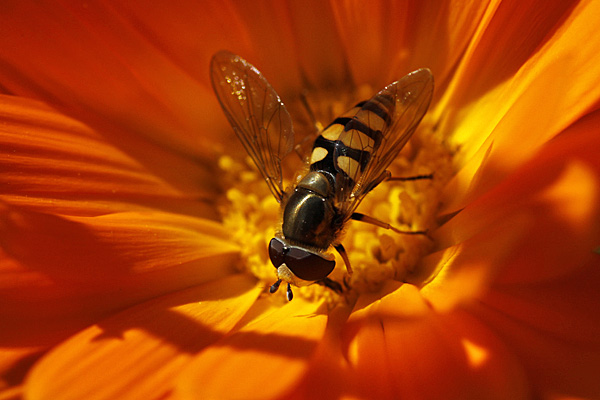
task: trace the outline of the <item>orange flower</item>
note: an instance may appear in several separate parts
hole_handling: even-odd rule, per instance
[[[4,398],[371,398],[598,398],[600,394],[596,371],[600,368],[600,255],[600,132],[600,38],[596,33],[600,3],[592,1],[407,4],[403,2],[214,2],[195,4],[100,2],[3,2],[0,27],[0,213],[0,383]],[[281,95],[295,118],[297,136],[308,133],[298,98],[304,92],[322,123],[358,97],[371,94],[415,68],[430,67],[436,80],[435,100],[413,140],[391,168],[397,174],[435,173],[432,181],[381,185],[361,203],[361,211],[409,229],[428,229],[431,238],[397,234],[351,222],[344,239],[355,274],[345,278],[341,261],[331,276],[352,286],[342,297],[317,285],[296,290],[293,302],[266,292],[276,276],[265,249],[278,221],[276,205],[257,172],[250,167],[211,90],[208,74],[209,57],[224,47],[254,63]]]

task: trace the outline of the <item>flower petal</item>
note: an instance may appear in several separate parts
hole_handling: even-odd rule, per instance
[[[8,96],[0,96],[0,189],[0,200],[40,211],[76,215],[92,215],[141,208],[159,208],[197,215],[214,217],[215,209],[199,199],[214,197],[216,192],[213,179],[208,172],[142,140],[121,136],[118,145],[81,123],[58,113],[39,102]],[[175,174],[188,175],[186,179],[176,178]],[[126,147],[125,152],[118,147]]]
[[[353,308],[350,304],[345,302],[337,304],[333,309],[328,310],[328,317],[326,329],[322,338],[319,342],[309,361],[309,365],[304,376],[288,389],[286,398],[299,400],[304,399],[322,399],[345,398],[356,393],[353,376],[354,372],[348,364],[342,341],[342,332]]]
[[[263,399],[280,398],[290,395],[289,391],[303,376],[323,334],[327,323],[327,316],[319,311],[319,304],[307,302],[299,297],[282,307],[272,307],[272,299],[264,299],[256,306],[258,313],[252,320],[246,322],[239,331],[228,336],[198,355],[194,361],[182,375],[177,388],[177,395],[183,398],[246,398],[250,397]]]
[[[333,17],[332,5],[318,0],[311,0],[299,3],[292,1],[239,2],[225,3],[231,20],[230,25],[243,30],[243,34],[236,38],[229,36],[230,41],[227,45],[230,49],[246,58],[258,68],[284,99],[292,93],[294,101],[302,89],[308,87],[327,88],[348,86],[349,76],[345,58]],[[223,7],[223,2],[219,2],[219,9]]]
[[[83,331],[54,349],[37,364],[26,382],[26,396],[31,399],[114,399],[141,399],[162,398],[172,391],[175,377],[190,361],[195,353],[212,344],[232,329],[254,302],[262,288],[256,285],[256,281],[246,275],[235,275],[217,281],[162,297],[125,311]]]
[[[264,75],[280,95],[285,97],[292,88],[296,93],[301,84],[301,73],[299,67],[299,56],[297,52],[297,41],[302,39],[295,36],[293,18],[295,18],[286,2],[278,1],[248,2],[218,1],[213,1],[214,12],[224,14],[224,20],[230,21],[226,26],[239,30],[238,36],[226,31],[221,34],[226,38],[222,46],[242,56],[255,65]],[[320,16],[314,15],[317,20]]]
[[[203,68],[191,70],[189,61],[180,66],[180,61],[170,56],[181,51],[161,48],[150,31],[143,30],[153,23],[162,28],[177,15],[177,25],[184,16],[194,23],[194,29],[199,35],[186,34],[203,46],[206,40],[196,40],[203,35],[197,17],[203,22],[211,19],[200,4],[188,5],[187,13],[166,5],[157,11],[169,14],[169,18],[140,21],[133,16],[120,14],[119,8],[105,2],[90,1],[84,4],[67,2],[10,3],[10,12],[5,12],[0,27],[0,45],[3,49],[0,76],[5,87],[14,94],[37,98],[58,105],[70,115],[89,122],[100,120],[110,121],[130,132],[135,132],[160,143],[164,146],[185,153],[207,156],[211,154],[210,141],[199,147],[197,135],[198,130],[211,134],[210,116],[217,113],[206,113],[204,105],[212,103],[216,107],[207,78],[208,60],[203,58]],[[183,45],[180,36],[169,36],[168,40],[171,46]],[[196,53],[190,52],[188,58],[197,58]]]
[[[599,256],[593,252],[598,246],[600,211],[600,161],[597,150],[600,144],[597,127],[600,123],[600,111],[596,111],[575,124],[541,149],[539,153],[494,189],[479,198],[441,228],[439,238],[448,237],[448,243],[460,242],[442,251],[444,255],[433,255],[430,260],[443,265],[441,273],[420,291],[437,310],[450,310],[465,307],[490,327],[515,354],[533,385],[533,396],[537,398],[554,398],[558,396],[593,398],[600,392],[600,388],[594,372],[600,368],[600,323],[597,317],[600,289]]]
[[[477,34],[456,75],[456,81],[450,85],[447,99],[438,105],[438,109],[448,112],[445,129],[452,132],[452,140],[462,147],[456,162],[463,167],[448,190],[447,211],[455,211],[500,182],[508,174],[529,158],[546,142],[588,112],[600,99],[599,91],[589,90],[600,85],[600,38],[595,33],[594,25],[600,10],[600,3],[592,1],[564,2],[548,8],[546,3],[516,8],[503,1],[483,31]]]
[[[446,260],[452,259],[448,268],[475,266],[484,269],[497,280],[522,283],[556,278],[569,273],[580,265],[598,244],[600,212],[600,160],[597,155],[600,143],[596,128],[600,125],[600,111],[596,111],[571,127],[541,149],[537,156],[526,163],[502,183],[468,206],[435,233],[440,247],[449,249],[444,250]],[[449,251],[450,247],[458,243],[457,251]]]
[[[347,68],[347,61],[340,42],[339,34],[335,26],[332,6],[330,2],[324,2],[317,0],[310,0],[301,2],[288,1],[288,4],[298,60],[304,77],[313,85],[320,88],[343,87],[349,83],[349,72]]]
[[[405,284],[398,290],[360,311],[353,313],[349,321],[346,340],[349,360],[356,370],[358,392],[356,397],[383,398],[461,399],[466,398],[525,398],[528,390],[526,379],[514,356],[502,342],[487,328],[462,310],[439,314],[429,309],[416,288]]]
[[[5,394],[4,390],[11,387],[15,388],[18,387],[18,392],[22,391],[19,385],[23,382],[26,373],[46,349],[37,347],[22,348],[2,347],[0,350],[0,399],[8,399],[13,398]],[[15,396],[14,398],[22,398],[20,397]]]
[[[399,78],[404,74],[421,67],[429,67],[433,72],[437,82],[443,83],[461,55],[478,25],[487,5],[482,1],[433,3],[425,2],[410,4],[405,2],[382,1],[378,2],[332,2],[337,25],[348,61],[348,65],[356,82],[369,83],[376,88],[380,88]]]
[[[52,343],[114,311],[160,294],[223,277],[232,273],[239,249],[228,242],[228,235],[219,224],[204,220],[158,212],[112,214],[95,217],[77,217],[67,218],[21,210],[15,207],[4,206],[0,210],[0,285],[1,291],[0,314],[2,321],[1,342],[16,345],[35,345]]]
[[[534,387],[536,398],[596,398],[600,392],[600,383],[597,378],[597,372],[600,368],[600,320],[598,319],[600,279],[600,256],[593,253],[588,261],[570,275],[551,281],[540,282],[534,285],[497,285],[472,308],[476,316],[494,330],[521,360]]]

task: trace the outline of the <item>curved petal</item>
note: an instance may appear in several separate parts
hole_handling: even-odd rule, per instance
[[[596,111],[571,127],[541,149],[538,155],[525,164],[502,183],[468,206],[435,233],[439,246],[448,248],[442,251],[445,255],[436,260],[437,255],[432,256],[432,261],[451,270],[455,268],[485,270],[490,279],[502,282],[531,282],[553,279],[569,273],[580,265],[597,245],[600,234],[600,226],[596,223],[600,218],[600,160],[596,154],[600,144],[597,128],[600,123],[600,111]],[[439,282],[440,287],[446,284]]]
[[[506,80],[514,76],[525,64],[530,63],[537,57],[536,53],[544,46],[556,46],[561,35],[560,30],[573,31],[583,27],[571,26],[573,17],[569,14],[576,12],[577,3],[587,3],[578,0],[562,1],[554,1],[550,4],[540,0],[528,0],[517,4],[499,0],[495,0],[490,2],[474,36],[461,61],[448,94],[456,104],[467,104]],[[571,48],[582,43],[570,43]],[[578,7],[586,7],[582,4]]]
[[[252,397],[261,399],[282,398],[290,395],[290,390],[304,375],[324,333],[328,317],[319,311],[319,304],[307,302],[299,297],[282,307],[272,305],[272,299],[261,299],[256,307],[258,314],[244,323],[240,330],[227,336],[214,345],[200,353],[181,376],[177,386],[177,395],[182,398],[220,398],[224,396],[231,398],[247,398],[250,393]]]
[[[343,87],[349,83],[350,77],[346,57],[341,46],[339,34],[334,24],[333,8],[331,3],[317,0],[311,0],[302,2],[288,1],[289,10],[297,54],[303,78],[307,79],[308,83],[320,88]]]
[[[315,87],[319,88],[346,87],[349,82],[349,72],[340,39],[334,23],[333,10],[334,5],[317,0],[300,2],[290,1],[269,1],[224,3],[229,8],[235,26],[244,30],[243,35],[226,43],[230,50],[239,53],[257,66],[285,101],[288,94],[296,98],[302,89]]]
[[[495,285],[490,292],[472,307],[475,315],[497,333],[519,358],[524,366],[535,390],[535,398],[596,398],[600,392],[600,383],[597,378],[597,372],[600,368],[600,322],[598,318],[600,281],[600,255],[592,254],[588,261],[570,275],[551,281],[541,282],[534,285]]]
[[[172,391],[175,378],[193,358],[196,353],[217,341],[233,328],[251,306],[262,289],[256,285],[256,281],[246,275],[235,275],[230,277],[162,297],[122,312],[85,330],[58,346],[37,364],[26,381],[26,396],[31,399],[115,399],[154,399],[163,398]]]
[[[203,47],[225,29],[231,29],[231,16],[226,7],[208,7],[194,2],[174,7],[170,2],[154,3],[152,8],[155,12],[142,15],[122,12],[129,6],[119,6],[120,2],[91,1],[84,4],[66,2],[18,2],[3,5],[10,8],[3,15],[0,25],[0,46],[3,50],[0,60],[0,79],[5,87],[13,93],[37,98],[59,106],[70,115],[89,122],[110,121],[130,132],[150,138],[164,146],[185,153],[209,157],[213,151],[211,143],[220,139],[212,129],[217,107],[208,82],[208,59],[193,51],[199,44]],[[151,26],[160,28],[160,35],[167,35],[168,48],[156,38],[158,32],[146,29]],[[190,29],[184,34],[176,30],[164,30],[169,25]],[[182,36],[196,41],[196,47],[189,49],[189,41],[181,41]],[[199,130],[208,141],[199,146]],[[220,24],[221,29],[208,35],[207,31]],[[189,50],[184,61],[176,57]],[[138,3],[136,8],[147,9],[146,4]]]
[[[296,50],[296,39],[293,30],[292,17],[287,3],[282,1],[234,2],[233,1],[221,2],[217,0],[212,7],[220,9],[225,5],[233,24],[228,24],[244,33],[238,36],[226,32],[227,42],[223,46],[247,59],[259,69],[280,95],[285,96],[290,89],[297,91],[301,84],[301,76],[298,64],[299,56]]]
[[[239,250],[228,241],[228,235],[218,223],[159,212],[109,214],[104,216],[68,218],[26,211],[13,207],[3,206],[0,211],[0,293],[1,343],[22,346],[52,343],[114,311],[158,295],[232,274]]]
[[[461,151],[456,160],[461,170],[447,190],[446,210],[453,211],[460,208],[495,185],[534,154],[543,144],[588,112],[600,99],[599,91],[589,90],[600,85],[600,38],[595,33],[594,25],[600,10],[600,3],[592,1],[558,3],[551,7],[544,2],[528,7],[513,7],[504,1],[491,17],[488,25],[482,25],[482,31],[477,34],[456,75],[456,81],[450,85],[447,99],[437,106],[447,114],[440,128],[452,133],[452,141],[461,145]],[[536,23],[532,25],[533,13]]]
[[[411,71],[425,66],[432,70],[437,84],[443,84],[461,56],[475,31],[487,6],[487,2],[475,1],[457,3],[451,2],[436,3],[424,2],[413,4],[405,2],[386,1],[372,2],[332,2],[337,25],[348,61],[348,65],[356,82],[369,83],[376,88],[382,87]]]
[[[349,316],[352,311],[352,306],[344,302],[337,305],[328,311],[327,325],[323,337],[319,342],[309,361],[309,365],[304,376],[288,389],[286,397],[292,400],[297,399],[323,399],[346,398],[356,394],[355,379],[355,372],[348,363],[342,340],[344,330]]]
[[[498,339],[494,333],[463,310],[455,310],[451,313],[438,314],[427,307],[416,288],[405,285],[398,290],[360,311],[354,313],[349,320],[346,338],[349,361],[356,370],[358,398],[410,398],[431,399],[442,398],[451,399],[474,398],[527,398],[528,388],[525,375],[517,360],[504,343]]]
[[[14,398],[22,398],[22,389],[19,385],[23,382],[25,376],[31,367],[47,349],[38,347],[17,348],[9,347],[0,347],[0,398],[5,399],[11,399],[13,397],[6,394],[5,390],[12,387],[14,391],[21,396],[14,396]]]
[[[456,216],[441,229],[440,236],[458,244],[443,251],[444,255],[433,255],[430,261],[444,265],[439,275],[420,291],[437,310],[451,310],[464,305],[493,331],[513,350],[532,382],[533,397],[546,398],[565,396],[584,398],[596,397],[600,390],[594,371],[600,369],[600,324],[596,314],[599,306],[600,274],[598,268],[600,257],[594,253],[598,246],[600,211],[600,161],[598,157],[600,112],[596,111],[573,126],[543,147],[537,155],[494,189],[482,196]]]
[[[215,197],[216,191],[214,180],[210,172],[142,140],[120,135],[121,145],[132,152],[119,149],[100,133],[77,121],[65,116],[38,102],[10,96],[0,96],[0,200],[45,212],[75,215],[92,215],[136,209],[157,208],[213,218],[215,211],[206,200]]]

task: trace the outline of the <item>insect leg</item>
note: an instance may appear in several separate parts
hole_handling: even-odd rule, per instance
[[[426,235],[427,231],[406,231],[400,230],[394,227],[389,224],[372,217],[368,216],[364,214],[355,212],[351,215],[351,219],[364,222],[375,225],[381,227],[385,229],[389,229],[397,233],[404,234],[415,234]]]
[[[411,181],[425,179],[433,179],[433,174],[420,175],[408,177],[392,177],[390,171],[384,170],[378,178],[374,180],[367,185],[365,187],[361,192],[361,195],[367,194],[381,183],[385,181]]]
[[[297,144],[293,147],[296,153],[302,161],[305,161],[306,155],[310,153],[308,146],[312,146],[315,140],[323,129],[322,124],[317,120],[311,107],[308,101],[305,91],[300,94],[300,99],[301,103],[304,108],[313,127],[315,131],[307,135]]]
[[[433,173],[429,174],[421,175],[419,175],[408,177],[391,177],[391,176],[385,181],[411,181],[425,179],[433,179]]]
[[[293,299],[293,295],[290,283],[288,283],[287,286],[287,300],[290,301]]]
[[[352,274],[353,272],[347,253],[345,249],[341,243],[339,244],[334,245],[334,247],[338,252],[344,261],[348,274]]]
[[[327,277],[323,279],[317,282],[317,283],[326,287],[339,294],[343,294],[343,289],[341,284]]]
[[[315,131],[315,135],[320,133],[323,129],[323,127],[321,123],[317,120],[312,109],[309,104],[308,99],[306,95],[306,91],[303,91],[300,95],[300,100],[308,115],[310,120],[314,127]]]

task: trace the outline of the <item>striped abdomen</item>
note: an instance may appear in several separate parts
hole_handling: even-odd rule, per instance
[[[369,161],[372,153],[380,146],[382,138],[382,131],[390,124],[390,116],[393,112],[394,102],[390,96],[379,94],[370,100],[361,102],[327,126],[315,141],[310,161],[310,170],[326,172],[335,180],[338,173],[342,173],[353,181],[363,172]]]

